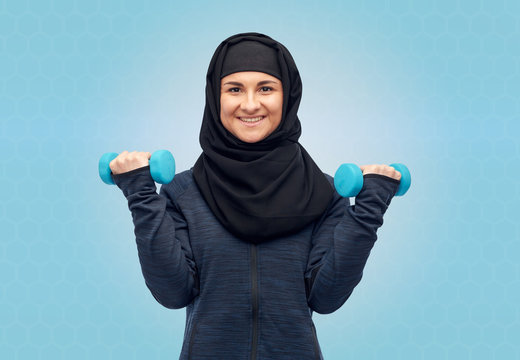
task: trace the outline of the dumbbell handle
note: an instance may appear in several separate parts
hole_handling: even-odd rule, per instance
[[[357,165],[349,163],[341,165],[336,172],[334,178],[334,184],[337,192],[344,197],[354,197],[359,193],[363,185],[363,175],[361,170]],[[411,185],[411,176],[409,170],[405,165],[397,163],[389,165],[401,173],[401,178],[399,187],[395,195],[397,196],[401,196],[405,194]]]
[[[168,150],[158,150],[153,153],[149,161],[151,175],[155,182],[162,184],[167,184],[173,180],[175,173],[175,161],[173,156]],[[99,160],[99,175],[103,182],[109,185],[115,185],[112,177],[112,173],[109,165],[112,160],[119,155],[116,153],[104,153]]]

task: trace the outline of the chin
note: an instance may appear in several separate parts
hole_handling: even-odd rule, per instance
[[[239,139],[247,143],[255,143],[260,141],[264,139],[262,138],[252,138],[254,139],[246,138],[243,138]]]
[[[250,143],[255,143],[260,141],[264,139],[266,137],[264,136],[237,136],[239,139],[245,142]]]

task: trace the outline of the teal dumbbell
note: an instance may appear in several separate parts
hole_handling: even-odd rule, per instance
[[[175,161],[173,156],[168,150],[158,150],[153,153],[149,161],[151,175],[154,181],[161,184],[167,184],[173,180],[175,173]],[[104,153],[99,160],[99,174],[103,182],[109,185],[115,185],[112,176],[111,170],[109,165],[112,160],[119,155],[116,153]]]
[[[356,165],[351,163],[347,163],[341,165],[336,172],[334,178],[334,185],[338,193],[343,197],[354,197],[359,193],[363,186],[363,175],[361,169]],[[401,173],[400,185],[395,195],[397,196],[401,196],[405,194],[411,185],[411,176],[409,170],[405,165],[397,163],[389,165]]]

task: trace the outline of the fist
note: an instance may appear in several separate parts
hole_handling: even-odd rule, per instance
[[[121,153],[109,163],[109,166],[113,175],[124,173],[142,167],[149,166],[149,160],[151,157],[151,152],[140,152],[134,151],[132,152],[124,151]]]
[[[401,179],[401,173],[393,168],[393,167],[386,165],[364,165],[359,167],[362,171],[363,175],[371,173],[387,176],[394,179],[399,180]]]

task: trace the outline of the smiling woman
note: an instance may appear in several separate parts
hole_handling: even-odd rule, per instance
[[[260,72],[239,72],[228,75],[221,79],[221,107],[220,116],[223,126],[236,137],[245,142],[250,143],[254,143],[264,139],[276,130],[282,120],[283,92],[282,85],[280,80],[268,74]]]
[[[302,84],[297,67],[289,51],[278,41],[260,33],[244,33],[230,36],[218,46],[210,62],[206,78],[206,101],[199,140],[203,151],[192,168],[178,174],[157,193],[148,166],[113,176],[114,180],[127,197],[134,221],[140,262],[147,286],[157,301],[166,307],[175,309],[186,307],[186,327],[180,359],[278,359],[318,360],[323,358],[312,318],[312,312],[330,313],[340,308],[360,280],[384,213],[397,189],[398,182],[386,176],[371,176],[363,180],[363,188],[356,197],[356,207],[349,207],[349,198],[344,198],[334,191],[332,177],[323,173],[298,140],[301,134],[301,126],[297,113],[302,93]]]
[[[230,232],[249,241],[259,243],[301,229],[319,217],[329,204],[333,191],[324,174],[298,141],[301,134],[301,125],[297,114],[302,92],[302,83],[297,67],[290,53],[283,45],[264,35],[255,33],[246,33],[230,37],[218,47],[209,65],[206,89],[206,105],[199,139],[203,150],[193,169],[193,178],[213,213]]]

